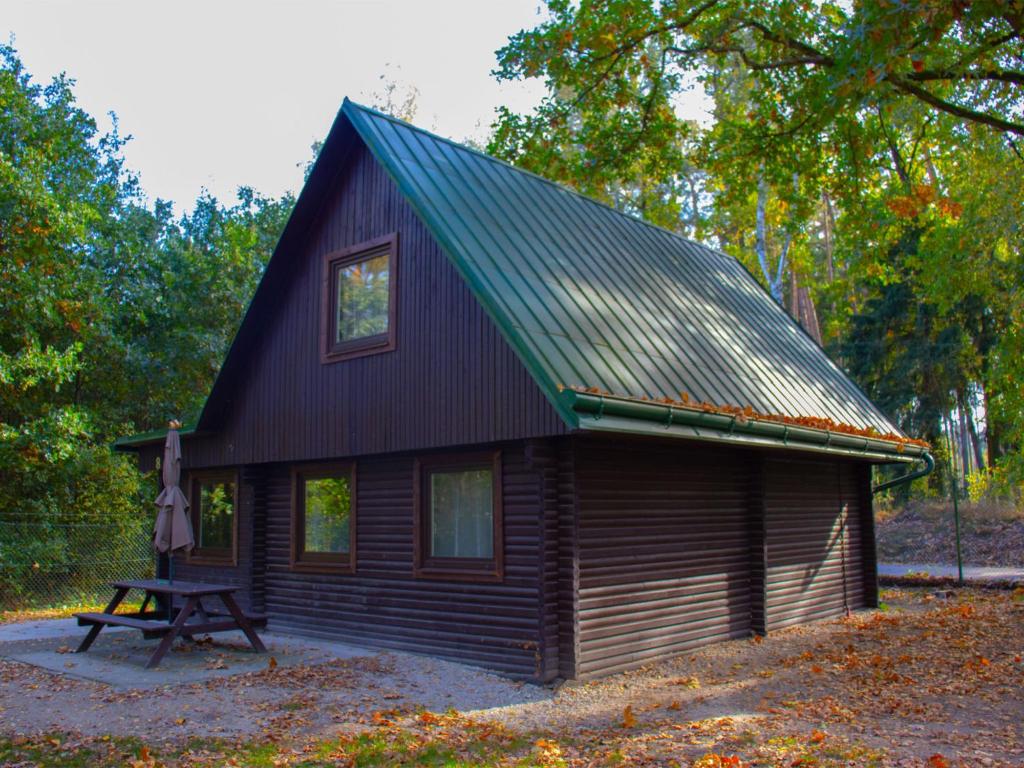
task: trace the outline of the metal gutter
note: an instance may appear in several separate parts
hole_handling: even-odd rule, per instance
[[[578,413],[589,415],[590,428],[595,428],[602,417],[616,417],[650,423],[658,423],[666,430],[679,426],[691,427],[693,431],[690,436],[712,439],[712,435],[702,434],[701,429],[735,441],[749,436],[748,442],[832,452],[865,457],[877,460],[906,462],[928,456],[927,450],[920,446],[814,428],[711,412],[696,408],[587,393],[566,389],[561,394],[569,407]]]
[[[114,451],[133,451],[150,444],[161,443],[165,440],[168,427],[119,438],[114,442]],[[194,436],[199,434],[194,425],[189,425],[178,430],[180,437]]]

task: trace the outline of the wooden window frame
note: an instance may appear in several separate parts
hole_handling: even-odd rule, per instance
[[[414,463],[414,478],[413,501],[414,517],[413,544],[415,577],[474,582],[502,582],[504,574],[504,538],[502,488],[502,459],[500,450],[483,452],[444,454],[417,458]],[[489,468],[492,473],[492,501],[493,545],[492,558],[434,557],[430,555],[430,510],[428,475],[435,471],[471,470]]]
[[[398,233],[394,232],[388,235],[324,254],[322,258],[322,295],[320,340],[321,362],[327,364],[392,351],[396,348],[397,337],[398,275]],[[337,311],[337,293],[335,279],[338,269],[379,256],[387,253],[389,260],[388,301],[388,329],[385,333],[335,344]]]
[[[241,513],[239,475],[238,471],[233,469],[218,469],[214,470],[197,470],[188,472],[189,504],[189,515],[195,538],[196,546],[187,556],[188,564],[227,567],[235,567],[238,563],[238,526]],[[225,549],[217,548],[201,547],[201,493],[198,486],[205,482],[218,482],[232,482],[234,490],[231,535],[231,546]]]
[[[356,573],[357,513],[357,483],[355,462],[300,465],[292,468],[292,489],[290,534],[291,538],[290,555],[290,566],[292,570],[299,571],[329,573]],[[345,553],[304,552],[305,530],[305,499],[304,488],[306,479],[316,479],[348,476],[350,485],[349,550]]]

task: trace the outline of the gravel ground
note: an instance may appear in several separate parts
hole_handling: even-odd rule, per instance
[[[452,709],[473,711],[520,705],[551,697],[551,690],[510,680],[479,669],[412,654],[366,650],[312,640],[263,636],[270,652],[267,656],[254,655],[243,642],[219,640],[176,646],[165,663],[163,676],[147,682],[140,667],[155,641],[142,641],[135,632],[102,634],[86,655],[72,655],[66,638],[0,642],[0,678],[0,733],[11,735],[61,730],[87,735],[137,736],[153,743],[194,736],[249,737],[272,735],[286,729],[290,735],[326,733],[365,726],[376,712],[406,713],[421,709],[440,711]],[[116,676],[127,657],[136,666],[129,679],[141,682],[137,687],[113,686],[80,676]],[[182,667],[206,678],[182,683],[174,681]],[[11,657],[36,660],[42,657],[47,669]],[[85,673],[78,667],[88,659],[91,663]]]
[[[555,739],[575,765],[618,764],[616,755],[628,755],[632,765],[662,765],[681,757],[694,760],[706,752],[747,755],[798,739],[807,744],[823,744],[843,755],[886,754],[884,765],[926,765],[937,753],[955,761],[949,765],[1024,766],[1024,592],[889,590],[885,595],[887,609],[780,631],[766,638],[723,642],[674,659],[590,683],[543,687],[514,682],[477,669],[409,654],[367,651],[321,663],[295,661],[199,682],[126,691],[8,660],[0,660],[0,735],[33,734],[56,730],[90,736],[135,735],[152,744],[174,744],[199,735],[306,741],[378,729],[423,728],[418,712],[456,710],[474,722],[493,723],[535,739]],[[187,651],[208,665],[246,649],[212,642]],[[869,758],[850,757],[844,764],[861,765]],[[94,646],[110,651],[115,637]]]

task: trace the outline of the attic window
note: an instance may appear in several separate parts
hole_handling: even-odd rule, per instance
[[[323,316],[321,329],[322,361],[327,363],[390,350],[395,348],[395,331],[397,236],[394,234],[325,255],[323,273]]]

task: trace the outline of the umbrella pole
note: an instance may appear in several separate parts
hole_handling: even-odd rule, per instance
[[[174,519],[175,515],[172,513],[170,521],[170,545],[168,549],[168,558],[169,562],[168,567],[169,584],[173,584],[174,572],[174,559],[173,548],[174,542],[173,531]],[[168,621],[171,622],[173,613],[173,595],[168,595],[167,608],[168,606]]]
[[[171,545],[167,550],[167,584],[174,584],[174,515],[171,515]],[[174,603],[174,595],[167,595],[167,622],[173,621]]]
[[[168,568],[169,584],[173,584],[174,570],[174,559],[173,550],[168,550],[168,557],[169,563]],[[167,605],[168,617],[169,622],[173,620],[173,595],[168,595]]]

